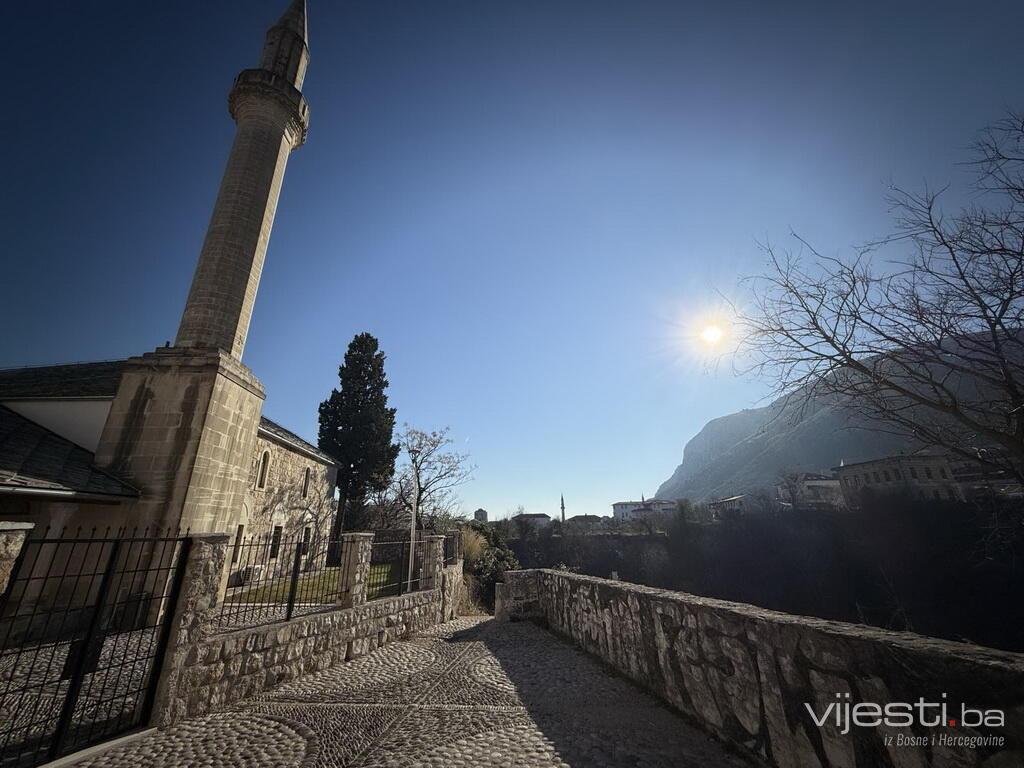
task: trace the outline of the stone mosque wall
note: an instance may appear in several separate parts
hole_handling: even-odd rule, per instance
[[[929,766],[1000,768],[1024,765],[1024,655],[882,629],[790,615],[751,606],[551,570],[509,571],[498,588],[496,616],[505,620],[528,619],[540,622],[631,678],[720,739],[783,768],[922,768]],[[882,718],[871,705],[905,704],[912,714]],[[851,723],[851,706],[861,703],[859,724]],[[982,716],[988,724],[974,724]]]

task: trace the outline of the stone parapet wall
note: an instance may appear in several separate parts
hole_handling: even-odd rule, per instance
[[[532,570],[505,573],[505,583],[498,585],[496,616],[501,620],[530,619],[539,621],[623,673],[726,742],[784,768],[923,768],[930,766],[1001,768],[1024,765],[1024,655],[864,626],[790,615],[746,605],[556,571]],[[820,728],[805,703],[820,717],[832,703],[916,703],[947,703],[947,723],[941,727],[921,725],[913,709],[914,725],[907,727],[896,717],[889,724],[872,722],[859,726],[836,725],[835,710]],[[960,708],[1003,711],[1004,726],[964,727]],[[956,740],[974,736],[1003,738],[1002,744],[969,746]],[[939,705],[924,710],[927,719],[941,714]]]
[[[428,628],[440,622],[443,610],[440,590],[429,590],[370,602],[358,607],[316,614],[288,621],[206,637],[188,648],[174,686],[155,724],[163,726],[210,713],[289,681],[365,654],[391,641]]]
[[[219,608],[228,536],[219,534],[193,537],[188,548],[188,558],[151,722],[160,727],[213,712],[283,683],[367,653],[388,642],[428,628],[456,614],[456,582],[461,582],[461,563],[441,569],[435,588],[363,603],[371,535],[347,534],[344,543],[358,548],[358,567],[345,576],[354,605],[260,626],[216,633],[212,620]]]

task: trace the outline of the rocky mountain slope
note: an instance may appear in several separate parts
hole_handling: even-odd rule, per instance
[[[712,420],[685,445],[682,461],[670,478],[661,485],[656,495],[659,499],[687,498],[697,501],[774,488],[783,472],[798,471],[826,472],[841,462],[861,461],[911,450],[915,447],[907,439],[874,430],[869,422],[832,402],[817,402],[800,415],[777,402],[765,407],[745,410]]]

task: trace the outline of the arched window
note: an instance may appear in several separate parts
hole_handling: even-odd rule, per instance
[[[306,498],[308,495],[309,488],[311,476],[311,469],[307,466],[304,471],[304,476],[302,488],[302,498]]]
[[[269,451],[264,451],[261,457],[257,479],[256,489],[266,489],[267,478],[269,469],[270,456]]]

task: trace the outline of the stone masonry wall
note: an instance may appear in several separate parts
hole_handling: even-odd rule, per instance
[[[246,525],[244,536],[269,534],[275,525],[282,525],[287,536],[301,534],[303,528],[319,523],[323,533],[328,526],[334,508],[333,501],[335,474],[333,468],[304,454],[257,434],[256,443],[252,455],[244,502],[245,516],[224,521],[221,529],[234,533],[238,524]],[[265,486],[259,489],[257,481],[260,464],[264,451],[269,452],[270,458]],[[311,474],[307,495],[303,497],[304,473],[308,468]]]
[[[175,688],[154,724],[162,726],[217,711],[275,686],[365,654],[391,641],[428,628],[440,622],[443,611],[440,590],[430,590],[374,601],[357,607],[322,613],[259,627],[210,636],[190,646],[177,677]]]
[[[785,768],[923,768],[933,766],[1000,768],[1024,765],[1024,655],[869,627],[789,615],[746,605],[556,571],[536,570],[505,573],[506,583],[498,585],[498,619],[534,619],[615,667],[723,740]],[[917,722],[906,728],[898,721],[851,727],[847,734],[836,724],[835,711],[823,726],[817,726],[805,703],[819,716],[833,703],[920,702],[947,702],[947,717],[957,725],[927,726]],[[1006,723],[1001,727],[965,727],[960,713],[963,705],[978,710],[1003,710]],[[1003,737],[1002,746],[968,745],[955,740],[975,736]],[[942,712],[938,706],[924,709],[925,717],[934,718]]]
[[[260,626],[215,634],[211,619],[217,609],[228,546],[228,535],[197,536],[192,540],[178,604],[173,619],[170,641],[155,700],[152,724],[162,726],[216,711],[282,683],[365,654],[390,641],[418,632],[455,615],[454,581],[461,581],[461,564],[443,568],[435,579],[434,588]],[[365,534],[347,534],[346,545],[358,546],[361,561],[369,562],[369,537]],[[356,588],[364,585],[365,567],[352,574]],[[364,593],[358,588],[350,591],[360,603]]]

